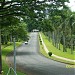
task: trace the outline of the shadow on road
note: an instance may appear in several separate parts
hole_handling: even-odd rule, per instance
[[[33,52],[18,52],[17,51],[16,56],[28,55],[37,55],[37,53]],[[9,54],[9,56],[13,56],[13,52]]]
[[[38,53],[32,52],[17,52],[16,56],[17,54],[17,56],[26,55],[36,55]]]

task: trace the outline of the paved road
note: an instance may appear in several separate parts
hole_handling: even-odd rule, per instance
[[[39,53],[39,49],[38,36],[37,38],[38,34],[37,32],[34,32],[30,34],[30,39],[27,46],[26,44],[25,46],[24,42],[23,45],[17,49],[17,54],[16,58],[17,64],[21,66],[25,72],[29,75],[75,75],[75,68],[66,68],[66,66],[67,64],[62,63],[54,61],[43,56]],[[13,57],[11,56],[9,57],[10,61],[14,62],[13,61]]]

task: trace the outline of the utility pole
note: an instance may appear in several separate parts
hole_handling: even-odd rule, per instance
[[[9,75],[10,72],[11,74],[11,69],[14,73],[14,75],[17,75],[16,70],[16,48],[15,37],[13,37],[13,42],[14,46],[13,44],[14,50],[14,70],[11,66],[9,69],[7,73],[7,75]]]
[[[1,45],[1,25],[0,27],[0,75],[2,72],[2,56]]]
[[[14,46],[14,71],[15,71],[14,75],[16,75],[16,48],[15,37],[13,38]]]

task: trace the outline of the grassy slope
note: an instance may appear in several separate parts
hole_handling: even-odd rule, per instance
[[[62,47],[61,45],[61,50],[59,50],[55,47],[53,46],[51,42],[49,42],[46,36],[44,36],[41,32],[42,36],[42,37],[46,46],[48,49],[50,51],[54,54],[59,56],[71,59],[75,59],[74,57],[75,57],[73,53],[73,56],[70,52],[70,50],[67,51],[69,52],[64,52],[62,51]],[[40,45],[40,50],[42,54],[49,58],[59,61],[72,64],[75,64],[75,63],[68,62],[63,60],[52,57],[49,57],[44,50],[42,45]]]
[[[4,46],[3,44],[2,49],[2,65],[3,71],[3,75],[6,75],[8,71],[9,67],[6,63],[5,60],[6,62],[6,57],[12,50],[13,52],[13,43],[12,45],[8,44],[8,46]],[[17,75],[27,75],[21,72],[17,71]],[[19,46],[23,43],[21,42],[17,42],[16,45],[17,48]],[[14,75],[13,71],[12,74],[13,75]]]

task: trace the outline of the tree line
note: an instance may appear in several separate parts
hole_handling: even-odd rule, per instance
[[[16,38],[16,41],[23,40],[24,40],[24,41],[28,39],[27,37],[28,37],[27,33],[28,31],[32,31],[34,29],[40,29],[38,30],[43,31],[44,34],[48,36],[50,42],[51,38],[52,40],[53,45],[57,47],[60,51],[60,44],[64,45],[63,46],[63,51],[65,52],[67,51],[66,48],[71,48],[71,52],[72,54],[74,49],[75,43],[75,32],[74,27],[75,29],[75,22],[74,24],[75,16],[74,18],[75,13],[70,11],[70,10],[65,4],[65,2],[69,2],[69,0],[0,0],[0,75],[2,70],[2,66],[1,49],[1,44],[7,44],[8,42],[12,42],[14,37]]]
[[[63,52],[68,52],[66,51],[70,49],[71,50],[71,54],[73,54],[75,49],[75,28],[74,30],[75,26],[75,12],[72,12],[69,8],[69,7],[64,4],[65,5],[58,3],[60,2],[53,2],[52,5],[54,6],[50,6],[50,4],[47,8],[48,11],[46,16],[44,20],[42,20],[41,25],[41,29],[44,33],[47,37],[48,35],[48,39],[49,41],[52,40],[52,44],[57,48],[60,50],[61,48],[60,49],[61,46],[60,45],[64,46],[63,47]],[[61,5],[63,5],[61,9],[58,7]],[[59,6],[56,4],[61,4]]]
[[[14,37],[16,40],[16,41],[25,40],[23,41],[28,40],[28,34],[27,36],[28,28],[27,24],[29,24],[29,20],[32,19],[30,20],[34,20],[40,16],[40,14],[42,14],[43,9],[44,11],[45,1],[43,0],[44,1],[36,0],[0,0],[0,73],[1,75],[2,67],[2,56],[1,45],[4,44],[2,45],[7,44],[8,44],[8,42],[12,43]]]
[[[51,43],[57,48],[60,50],[61,50],[61,44],[63,47],[63,52],[68,52],[66,51],[70,49],[71,54],[73,54],[75,49],[75,29],[74,31],[75,25],[75,12],[72,12],[69,7],[65,4],[65,2],[69,2],[69,0],[62,0],[64,1],[56,0],[51,0],[50,2],[48,1],[44,11],[44,15],[43,13],[44,18],[39,18],[35,21],[31,20],[30,21],[28,25],[28,28],[30,31],[34,28],[36,28],[43,32],[47,37],[48,35],[48,40],[53,42]]]

